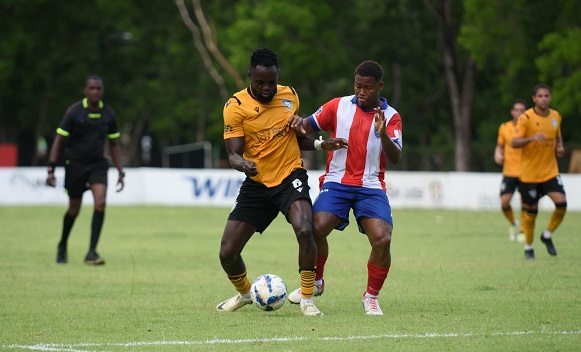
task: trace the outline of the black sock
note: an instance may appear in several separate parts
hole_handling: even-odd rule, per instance
[[[76,217],[77,216],[72,216],[67,212],[66,211],[63,221],[63,226],[62,231],[61,240],[58,245],[59,249],[66,250],[67,246],[67,241],[75,221]]]
[[[94,211],[92,220],[91,231],[90,252],[95,252],[100,235],[104,220],[104,212],[102,211]]]

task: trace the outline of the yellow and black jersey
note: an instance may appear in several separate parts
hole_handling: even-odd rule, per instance
[[[561,131],[560,129],[562,118],[558,111],[550,109],[546,116],[538,115],[532,107],[520,115],[515,130],[514,138],[523,138],[532,136],[539,132],[544,132],[546,136],[545,140],[541,142],[534,141],[529,143],[522,148],[521,163],[521,170],[520,181],[526,183],[543,183],[559,175],[558,165],[556,158],[556,141],[561,138]]]
[[[243,157],[256,163],[258,172],[252,179],[269,187],[277,186],[293,171],[303,166],[296,135],[294,131],[288,126],[288,121],[291,116],[298,113],[299,107],[299,98],[295,91],[292,87],[277,85],[277,92],[272,101],[264,104],[252,97],[248,88],[238,92],[226,102],[223,112],[224,122],[224,139],[236,137],[244,137],[245,145]]]
[[[521,152],[522,152],[521,148],[512,148],[511,141],[513,137],[515,128],[515,123],[511,120],[501,124],[498,131],[497,144],[504,146],[504,157],[503,168],[502,172],[503,176],[512,177],[519,177],[520,173]]]

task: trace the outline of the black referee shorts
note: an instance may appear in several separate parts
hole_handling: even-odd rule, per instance
[[[247,178],[243,182],[236,200],[235,205],[227,220],[232,220],[244,222],[252,225],[256,227],[257,232],[262,233],[277,216],[279,211],[283,213],[286,217],[291,205],[296,201],[300,199],[306,199],[312,204],[309,193],[308,176],[305,169],[300,168],[292,172],[280,185],[269,188],[260,183]]]
[[[65,163],[65,188],[70,198],[75,199],[81,198],[84,192],[93,184],[102,184],[107,185],[109,164],[106,158],[92,163],[84,163],[73,160],[67,160]]]

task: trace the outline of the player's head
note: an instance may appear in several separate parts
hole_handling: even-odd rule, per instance
[[[543,110],[548,109],[551,101],[551,96],[550,87],[546,84],[540,83],[534,86],[533,91],[532,99],[536,106]]]
[[[383,77],[383,68],[376,62],[371,60],[367,60],[358,65],[354,73],[355,77],[354,82],[354,88],[356,97],[360,106],[365,110],[373,109],[379,105],[379,95],[384,86]]]
[[[511,114],[513,118],[513,120],[516,120],[526,109],[526,102],[522,99],[518,98],[513,101],[511,110]]]
[[[90,102],[94,104],[99,102],[103,96],[104,92],[103,80],[100,76],[96,75],[91,75],[86,78],[84,89],[84,93],[86,97]]]
[[[279,69],[278,65],[277,54],[267,48],[261,48],[263,49],[258,49],[253,52],[250,59],[250,65],[248,73],[250,80],[250,90],[253,97],[263,103],[267,103],[272,100],[277,91],[278,77]]]

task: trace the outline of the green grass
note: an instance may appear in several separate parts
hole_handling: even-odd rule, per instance
[[[326,291],[315,303],[326,314],[321,317],[303,317],[298,307],[287,303],[278,311],[265,313],[249,305],[232,314],[215,312],[216,304],[236,293],[219,265],[218,252],[223,228],[229,209],[220,208],[154,207],[108,207],[99,251],[108,261],[103,267],[84,266],[83,260],[89,241],[89,230],[92,208],[85,205],[75,225],[69,244],[69,265],[57,265],[54,261],[64,207],[0,207],[0,351],[248,351],[263,350],[284,351],[580,351],[581,345],[581,214],[569,212],[554,237],[559,256],[551,258],[537,237],[548,219],[548,212],[539,214],[535,239],[537,260],[524,261],[522,244],[508,242],[507,223],[500,212],[475,212],[419,210],[394,210],[395,225],[392,247],[392,269],[380,297],[384,316],[365,316],[360,299],[366,284],[366,264],[369,248],[366,238],[357,232],[353,221],[346,231],[333,233],[330,238],[331,254],[326,267]],[[280,216],[263,235],[256,234],[243,253],[251,278],[269,272],[282,276],[291,291],[298,286],[297,245],[289,225]]]

